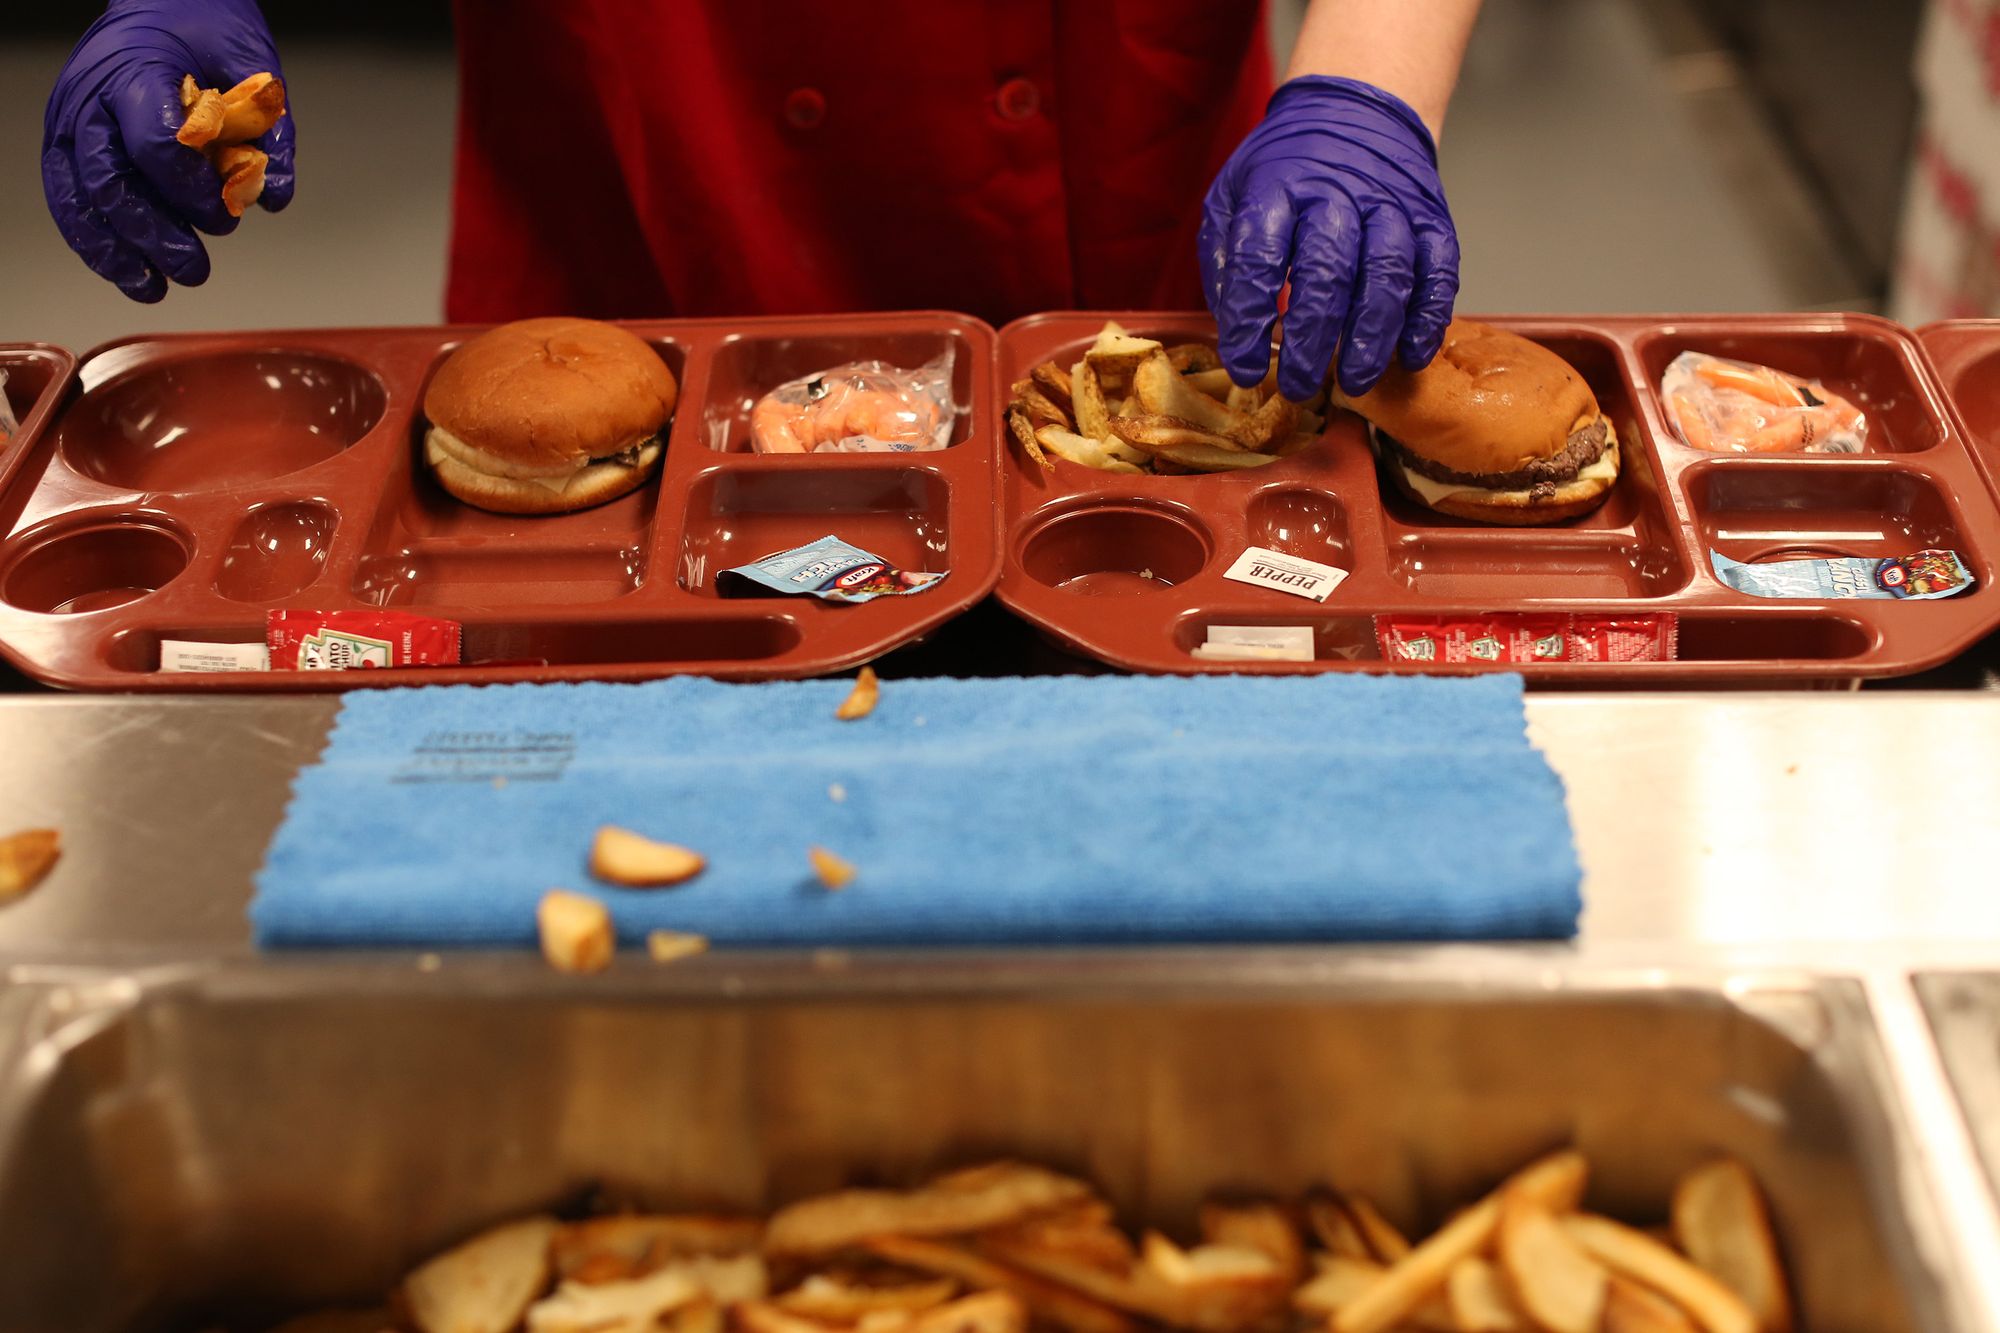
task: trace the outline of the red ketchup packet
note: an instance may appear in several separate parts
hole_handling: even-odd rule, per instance
[[[1523,665],[1536,663],[1645,662],[1674,660],[1677,650],[1677,620],[1673,614],[1618,616],[1508,613],[1473,617],[1429,616],[1377,616],[1378,645],[1385,660],[1407,663]]]
[[[456,622],[394,611],[336,611],[272,610],[267,617],[267,642],[272,670],[335,670],[459,664],[462,627]]]

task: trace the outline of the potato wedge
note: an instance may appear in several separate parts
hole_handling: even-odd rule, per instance
[[[1246,450],[1227,438],[1202,430],[1183,420],[1153,415],[1115,419],[1111,425],[1120,440],[1156,458],[1166,458],[1197,471],[1216,471],[1257,467],[1276,461],[1275,456]]]
[[[908,1333],[1025,1333],[1027,1326],[1027,1310],[1019,1298],[1006,1291],[985,1291],[961,1298],[918,1314],[901,1328]]]
[[[825,848],[816,845],[808,848],[808,861],[815,878],[824,889],[830,892],[843,890],[858,877],[858,869],[853,863]]]
[[[1044,451],[1037,437],[1035,425],[1025,409],[1017,405],[1010,407],[1007,415],[1010,431],[1026,456],[1045,471],[1054,471],[1054,465]]]
[[[1241,426],[1228,432],[1228,438],[1245,448],[1257,451],[1267,450],[1287,439],[1296,431],[1300,413],[1297,405],[1280,396],[1274,395],[1256,408]]]
[[[1305,1212],[1308,1225],[1326,1251],[1335,1256],[1376,1262],[1377,1257],[1340,1196],[1332,1193],[1315,1193],[1306,1199]]]
[[[1109,436],[1110,409],[1096,369],[1086,360],[1080,360],[1072,367],[1073,405],[1077,433],[1092,439],[1101,439]]]
[[[1069,372],[1053,361],[1044,361],[1030,369],[1030,379],[1040,389],[1047,399],[1067,413],[1073,412],[1073,394],[1072,381]]]
[[[1297,1227],[1283,1209],[1268,1203],[1231,1204],[1208,1202],[1200,1209],[1200,1225],[1204,1241],[1211,1245],[1251,1249],[1263,1253],[1275,1262],[1288,1287],[1296,1286],[1304,1277],[1306,1269],[1305,1247]]]
[[[634,1271],[649,1270],[676,1258],[699,1256],[724,1257],[747,1254],[759,1249],[764,1225],[756,1218],[697,1214],[631,1215],[601,1217],[560,1226],[549,1249],[556,1274],[564,1279],[575,1275],[588,1264],[603,1257],[616,1257]]]
[[[1603,1320],[1603,1333],[1699,1333],[1698,1326],[1680,1307],[1654,1292],[1624,1277],[1614,1276],[1611,1280]]]
[[[1535,1333],[1534,1327],[1515,1300],[1499,1268],[1485,1257],[1469,1256],[1454,1266],[1448,1275],[1446,1293],[1454,1327],[1457,1333]]]
[[[958,1291],[958,1282],[947,1277],[885,1285],[864,1284],[822,1273],[809,1275],[799,1286],[773,1297],[773,1303],[793,1314],[833,1323],[856,1323],[869,1314],[890,1309],[912,1315],[950,1302]]]
[[[703,1288],[682,1274],[664,1270],[637,1278],[591,1285],[575,1281],[563,1282],[553,1294],[529,1306],[526,1317],[526,1333],[601,1333],[605,1330],[650,1330],[673,1311],[704,1298]]]
[[[1033,381],[1023,380],[1012,385],[1012,405],[1023,409],[1035,424],[1056,424],[1068,429],[1071,424],[1068,412],[1051,401]]]
[[[1512,1193],[1556,1212],[1576,1207],[1588,1177],[1588,1163],[1579,1152],[1564,1150],[1538,1160],[1504,1182],[1500,1189],[1460,1213],[1385,1272],[1382,1281],[1334,1317],[1330,1333],[1382,1333],[1402,1320],[1444,1287],[1451,1269],[1461,1260],[1484,1250],[1493,1242],[1500,1220],[1501,1200]]]
[[[201,149],[218,140],[227,116],[227,107],[218,91],[211,89],[198,89],[192,102],[187,100],[187,85],[184,81],[182,93],[184,119],[176,134],[177,141],[186,146]]]
[[[1676,1186],[1671,1209],[1674,1240],[1695,1265],[1714,1276],[1743,1300],[1755,1316],[1760,1333],[1789,1333],[1793,1319],[1786,1279],[1765,1201],[1752,1173],[1739,1161],[1722,1158],[1687,1173]]]
[[[1064,1286],[996,1261],[952,1243],[905,1236],[882,1236],[864,1243],[867,1252],[905,1268],[950,1277],[978,1290],[1004,1290],[1021,1299],[1036,1319],[1072,1333],[1138,1333],[1138,1324],[1130,1315]]]
[[[871,666],[864,665],[858,672],[850,692],[836,709],[835,715],[838,720],[849,721],[862,719],[872,714],[879,700],[880,686],[879,677]]]
[[[1188,386],[1217,401],[1224,401],[1234,386],[1227,372],[1219,367],[1186,373],[1181,377]]]
[[[1224,435],[1247,420],[1245,415],[1197,390],[1179,375],[1162,352],[1142,361],[1133,374],[1133,391],[1148,414],[1178,418],[1206,431]]]
[[[1601,1264],[1666,1296],[1695,1319],[1709,1333],[1757,1333],[1757,1321],[1749,1306],[1723,1283],[1666,1246],[1635,1229],[1600,1216],[1581,1214],[1564,1218],[1562,1224],[1573,1240]]]
[[[910,1192],[872,1189],[845,1190],[796,1203],[775,1213],[766,1230],[765,1243],[768,1253],[808,1255],[828,1253],[881,1236],[940,1236],[970,1233],[1007,1225],[1091,1198],[1090,1188],[1082,1182],[1033,1165],[1003,1161],[952,1173]]]
[[[1217,349],[1211,345],[1203,343],[1185,343],[1168,346],[1164,349],[1170,363],[1179,372],[1185,375],[1191,372],[1211,371],[1220,369],[1222,364]]]
[[[1407,1255],[1412,1247],[1410,1242],[1385,1218],[1369,1199],[1357,1194],[1342,1194],[1339,1200],[1353,1220],[1373,1257],[1385,1264],[1393,1264]]]
[[[261,137],[275,126],[286,110],[286,92],[283,81],[266,72],[251,75],[220,95],[226,111],[216,138],[223,143],[241,143]]]
[[[607,907],[596,899],[561,889],[553,889],[544,894],[537,908],[537,924],[541,950],[548,963],[558,971],[580,974],[601,972],[610,966],[616,947],[614,928]]]
[[[1083,466],[1114,472],[1138,472],[1143,470],[1132,459],[1144,460],[1147,456],[1116,437],[1103,441],[1044,425],[1035,432],[1038,443],[1049,453]],[[1119,452],[1115,455],[1111,452],[1114,445]]]
[[[550,1278],[550,1247],[558,1225],[552,1217],[535,1216],[495,1227],[427,1261],[407,1276],[401,1289],[402,1302],[419,1333],[512,1333]]]
[[[0,904],[25,896],[44,880],[61,857],[60,833],[55,829],[39,828],[25,830],[0,839]]]
[[[1500,1266],[1512,1295],[1536,1327],[1548,1333],[1599,1333],[1611,1274],[1572,1237],[1548,1208],[1525,1196],[1510,1192],[1504,1202],[1495,1244]]]
[[[590,872],[600,880],[625,887],[664,887],[685,883],[700,874],[706,867],[705,857],[685,847],[658,841],[616,826],[608,825],[598,828],[590,856]]]
[[[1343,1255],[1321,1256],[1316,1274],[1293,1291],[1291,1299],[1294,1308],[1307,1314],[1328,1318],[1351,1304],[1380,1282],[1385,1271],[1383,1266],[1371,1260]]]
[[[1125,334],[1112,334],[1103,331],[1085,354],[1085,358],[1105,381],[1124,382],[1129,380],[1140,363],[1156,352],[1164,353],[1162,344],[1156,340]]]

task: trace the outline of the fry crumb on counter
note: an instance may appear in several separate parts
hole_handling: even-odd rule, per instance
[[[658,841],[619,827],[607,825],[597,830],[590,858],[590,868],[593,875],[606,882],[625,887],[667,887],[684,883],[700,874],[707,867],[704,856],[685,847]]]
[[[615,937],[608,909],[595,899],[561,889],[552,889],[543,896],[537,911],[537,923],[542,953],[552,967],[565,973],[596,973],[608,968],[615,950]]]
[[[844,888],[856,878],[858,872],[853,864],[822,847],[814,846],[809,849],[809,857],[815,876],[827,890],[836,891]]]
[[[873,712],[879,699],[880,684],[876,673],[871,666],[863,666],[857,674],[852,690],[835,711],[838,720],[849,721],[865,718]]]
[[[649,957],[656,963],[668,963],[705,953],[709,947],[709,940],[703,935],[669,930],[654,930],[647,935],[647,946]]]
[[[60,836],[57,830],[42,828],[22,831],[0,840],[0,903],[4,903],[24,896],[38,886],[51,871],[61,855]]]

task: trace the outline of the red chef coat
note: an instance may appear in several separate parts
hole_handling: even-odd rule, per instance
[[[557,313],[602,317],[685,316],[933,307],[970,311],[997,323],[1033,309],[1201,306],[1195,239],[1202,197],[1215,172],[1260,115],[1273,80],[1258,0],[457,0],[461,93],[448,317],[483,322]]]

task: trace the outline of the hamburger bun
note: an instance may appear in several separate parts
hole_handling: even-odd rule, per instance
[[[1334,401],[1368,419],[1386,470],[1400,489],[1421,504],[1447,514],[1476,521],[1516,525],[1547,523],[1577,517],[1600,505],[1616,482],[1620,463],[1618,439],[1586,382],[1568,362],[1529,339],[1472,320],[1454,319],[1436,359],[1419,372],[1393,366],[1371,392],[1351,398],[1334,390]]]
[[[605,502],[638,488],[659,465],[664,446],[660,434],[674,412],[679,392],[673,374],[648,344],[624,328],[584,319],[545,318],[500,325],[460,345],[438,369],[425,393],[425,460],[444,489],[466,503],[501,513],[538,514],[569,512]]]

